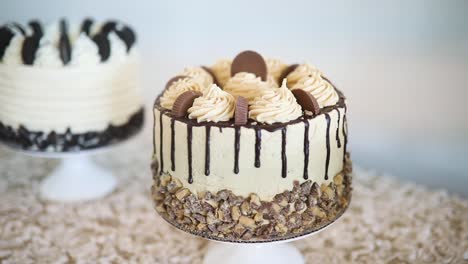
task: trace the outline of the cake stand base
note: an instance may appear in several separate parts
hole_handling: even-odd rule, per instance
[[[40,190],[40,194],[42,199],[64,202],[73,202],[97,199],[107,195],[113,191],[117,183],[116,179],[111,172],[100,167],[92,161],[90,155],[81,154],[64,156],[59,166],[41,183]]]
[[[299,250],[289,243],[281,243],[277,242],[273,243],[243,244],[232,244],[216,242],[212,242],[205,256],[203,263],[206,264],[216,264],[220,263],[229,264],[238,264],[236,263],[251,264],[265,263],[272,264],[282,264],[286,263],[291,264],[304,264],[304,259]]]

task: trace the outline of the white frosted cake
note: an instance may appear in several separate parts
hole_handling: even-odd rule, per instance
[[[351,164],[346,150],[347,142],[346,103],[343,94],[316,68],[308,64],[288,65],[278,60],[270,59],[265,60],[258,53],[248,51],[240,53],[234,60],[223,60],[210,67],[190,67],[170,80],[154,105],[154,146],[153,165],[154,183],[152,194],[157,210],[162,217],[175,226],[190,233],[218,240],[253,242],[285,239],[300,236],[317,230],[331,223],[343,213],[349,204],[351,193]]]
[[[136,39],[134,32],[125,24],[114,21],[98,23],[86,18],[82,23],[70,24],[65,20],[45,26],[39,22],[33,21],[23,26],[15,23],[6,25],[0,28],[0,141],[9,145],[31,151],[49,151],[62,152],[89,149],[111,144],[129,137],[136,133],[141,127],[143,122],[143,108],[137,82],[137,63],[135,43]]]

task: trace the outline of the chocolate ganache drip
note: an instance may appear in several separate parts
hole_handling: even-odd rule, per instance
[[[342,132],[344,137],[343,158],[343,162],[345,161],[347,148],[348,137],[347,120],[347,108],[345,105],[344,107],[343,123]]]
[[[287,129],[288,128],[284,127],[281,129],[282,137],[281,155],[282,165],[282,178],[286,178],[287,174],[287,164],[286,145],[286,135]]]
[[[336,134],[336,139],[338,148],[341,148],[341,143],[339,135],[340,120],[341,118],[340,110],[338,108],[336,109],[338,117],[337,123]]]
[[[163,111],[161,111],[160,114],[160,148],[160,174],[162,174],[164,170],[164,166],[163,151],[163,119],[162,121],[163,115]]]
[[[328,180],[328,173],[330,158],[330,123],[331,119],[328,113],[326,113],[324,114],[327,122],[326,141],[326,147],[327,151],[325,169],[325,180]]]
[[[171,170],[174,171],[175,171],[175,119],[171,119]]]
[[[234,146],[235,152],[234,159],[235,157],[234,166],[234,173],[237,174],[239,173],[239,160],[240,142],[240,128],[241,127],[237,126],[235,128],[235,135]]]
[[[308,120],[304,120],[304,166],[303,177],[306,181],[308,178],[308,173],[309,155],[309,124]]]
[[[192,127],[191,125],[187,125],[187,139],[188,157],[188,171],[189,175],[188,176],[188,181],[191,185],[193,183],[192,168]]]
[[[261,148],[261,135],[262,137],[261,129],[257,128],[255,128],[255,136],[256,134],[255,143],[255,161],[254,165],[256,168],[260,168],[261,164],[260,160]]]
[[[205,174],[207,177],[210,173],[210,135],[211,125],[210,127],[209,125],[205,127],[205,166]]]

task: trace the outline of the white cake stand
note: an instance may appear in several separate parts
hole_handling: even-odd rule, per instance
[[[123,140],[109,145],[88,150],[82,150],[74,152],[50,152],[30,151],[24,150],[5,144],[11,150],[31,156],[44,158],[61,159],[60,164],[40,183],[40,195],[41,199],[62,202],[76,202],[92,200],[101,198],[111,193],[117,185],[117,179],[109,169],[100,166],[93,161],[92,157],[103,152],[108,151],[116,146],[121,145],[135,137],[141,130]]]
[[[229,242],[215,241],[210,244],[207,252],[203,261],[204,264],[216,264],[220,263],[227,264],[235,264],[239,263],[246,264],[258,264],[262,263],[273,264],[305,264],[304,258],[298,249],[292,245],[291,241],[299,240],[317,234],[336,222],[341,216],[330,224],[308,234],[294,238],[283,240],[267,242]]]

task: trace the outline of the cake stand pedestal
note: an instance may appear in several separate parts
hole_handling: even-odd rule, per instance
[[[219,264],[217,263],[234,264],[240,263],[247,264],[257,264],[261,263],[276,264],[282,264],[286,263],[291,264],[304,264],[304,259],[299,250],[289,243],[280,243],[276,242],[272,243],[242,244],[228,244],[216,242],[213,242],[210,246],[204,258],[204,264]]]
[[[215,241],[210,244],[203,261],[204,264],[215,264],[219,263],[230,264],[235,264],[239,263],[248,264],[261,264],[265,263],[272,264],[282,264],[286,263],[291,264],[304,264],[305,262],[304,258],[298,249],[292,245],[291,241],[299,240],[317,234],[338,221],[339,218],[330,224],[308,234],[299,237],[283,240],[267,242],[227,242]]]
[[[140,129],[124,139],[110,144],[92,149],[79,150],[70,152],[36,151],[25,150],[13,145],[4,143],[3,145],[13,151],[26,155],[35,157],[61,160],[60,164],[41,182],[39,190],[40,196],[43,200],[47,200],[61,202],[77,202],[93,200],[101,198],[109,194],[116,188],[118,181],[109,168],[101,167],[93,161],[93,156],[97,155],[128,143],[138,135],[141,130]]]
[[[56,169],[46,178],[42,181],[40,188],[40,195],[42,199],[66,202],[72,202],[96,199],[106,196],[114,190],[117,184],[117,180],[111,172],[97,165],[91,158],[91,154],[87,153],[78,153],[74,154],[65,154],[61,157],[62,161]]]

